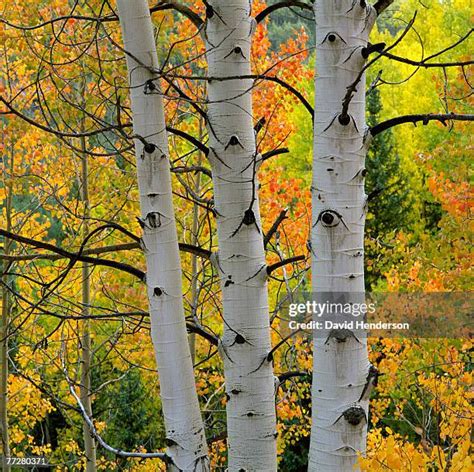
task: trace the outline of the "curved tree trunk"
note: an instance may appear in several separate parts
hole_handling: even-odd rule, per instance
[[[368,36],[376,17],[375,10],[363,0],[316,0],[315,5],[316,27],[316,108],[314,128],[314,149],[312,194],[313,222],[311,239],[312,257],[312,288],[316,295],[351,302],[358,301],[364,292],[364,228],[367,198],[364,191],[365,158],[369,142],[365,120],[365,77],[361,80],[351,101],[347,114],[342,113],[342,104],[348,88],[355,80],[364,66]],[[362,395],[369,373],[366,338],[345,330],[333,330],[315,335],[312,398],[312,423],[309,471],[352,472],[357,461],[357,452],[365,452],[368,400]]]
[[[167,436],[168,454],[172,463],[171,470],[192,471],[208,471],[209,467],[205,434],[195,387],[193,367],[187,337],[183,304],[182,277],[173,205],[167,137],[162,99],[159,89],[159,82],[152,70],[158,70],[158,61],[147,0],[117,0],[125,50],[127,54],[134,131],[141,139],[136,139],[137,168],[143,231],[143,242],[147,265],[147,283],[151,320],[151,329],[160,380],[161,399]]]
[[[208,90],[208,106],[209,156],[212,166],[219,247],[216,265],[220,278],[223,297],[224,331],[221,348],[224,364],[227,399],[228,471],[261,471],[270,472],[276,470],[276,422],[272,360],[268,356],[271,349],[267,287],[267,274],[258,199],[256,174],[260,157],[256,152],[255,135],[253,127],[251,90],[253,85],[251,80],[225,80],[226,78],[250,74],[250,44],[255,23],[250,14],[250,2],[246,0],[213,0],[207,8],[206,37],[209,75]]]

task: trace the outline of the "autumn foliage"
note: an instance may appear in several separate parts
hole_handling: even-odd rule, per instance
[[[3,6],[0,32],[3,49],[1,96],[2,127],[0,199],[1,229],[75,253],[97,250],[100,257],[144,271],[144,259],[139,246],[138,199],[130,126],[131,117],[119,27],[115,21],[91,22],[87,17],[111,17],[111,5],[95,0],[75,5],[73,17],[30,30],[15,28],[71,15],[71,2],[60,0],[20,1]],[[276,306],[288,291],[310,287],[308,239],[311,223],[310,173],[311,117],[294,93],[263,76],[280,79],[300,92],[312,106],[313,55],[308,31],[295,20],[291,37],[277,46],[270,41],[271,17],[267,17],[257,28],[252,47],[253,73],[260,76],[253,89],[254,121],[263,125],[257,132],[258,153],[283,152],[265,160],[259,169],[261,211],[265,235],[284,211],[285,217],[267,244],[267,264],[298,256],[302,258],[273,272],[269,283],[274,353],[275,375],[298,371],[280,383],[277,391],[278,443],[281,471],[304,470],[310,430],[311,341],[303,336],[285,340]],[[81,290],[81,262],[25,242],[9,240],[3,235],[0,252],[3,260],[2,307],[9,312],[8,418],[12,456],[45,455],[60,470],[85,470],[81,416],[69,391],[70,382],[77,387],[80,374]],[[447,128],[437,125],[424,129],[407,126],[393,132],[392,152],[398,154],[400,172],[408,176],[404,186],[412,205],[405,221],[389,220],[383,231],[375,226],[366,243],[374,257],[367,260],[367,270],[375,273],[371,291],[469,292],[472,287],[472,127],[469,123]],[[471,443],[472,413],[472,341],[465,339],[370,339],[370,359],[382,374],[372,398],[367,456],[359,458],[361,469],[369,471],[472,471]],[[113,446],[136,451],[159,451],[165,447],[159,392],[149,331],[146,297],[142,284],[132,273],[97,264],[91,274],[94,422],[99,433]],[[169,74],[163,81],[168,125],[207,143],[205,123],[193,104],[205,105],[206,81],[188,79],[206,75],[205,46],[191,21],[167,10],[153,13],[160,58]],[[177,134],[169,133],[175,202],[180,242],[212,250],[217,248],[215,221],[212,212],[212,181],[204,152]],[[222,362],[214,345],[196,335],[195,355],[196,383],[211,446],[213,468],[222,471],[226,464],[224,395]],[[381,119],[407,112],[415,100],[421,109],[430,111],[452,96],[469,96],[461,106],[472,107],[472,92],[461,75],[452,74],[453,89],[447,98],[443,71],[423,70],[400,88],[380,87]],[[222,312],[217,281],[210,260],[185,252],[182,256],[187,316],[215,335],[222,332]],[[428,51],[439,47],[431,28],[449,28],[451,39],[473,18],[464,2],[425,1],[418,33],[411,32],[395,51],[400,54],[418,50],[420,33]],[[120,459],[98,447],[98,470],[164,471],[158,459]],[[374,41],[390,40],[416,2],[406,0],[374,34]],[[81,200],[81,162],[85,157],[89,163],[89,239],[83,240],[85,202]],[[404,80],[409,66],[383,63],[394,83]],[[390,205],[387,190],[370,206],[369,221],[380,204]],[[471,57],[473,51],[463,44],[460,51],[451,51],[444,57]],[[266,7],[265,1],[253,1],[254,15]],[[203,2],[184,2],[203,15]],[[204,167],[208,172],[180,172],[184,167]],[[106,129],[110,121],[125,127]],[[82,141],[73,134],[79,131],[85,135]]]

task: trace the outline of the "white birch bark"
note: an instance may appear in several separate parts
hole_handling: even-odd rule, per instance
[[[117,2],[128,66],[134,133],[145,139],[146,145],[140,140],[136,140],[137,169],[143,232],[143,242],[147,266],[146,278],[151,320],[151,330],[160,380],[160,392],[168,445],[167,453],[171,460],[170,470],[191,471],[208,471],[207,444],[197,396],[192,362],[187,337],[183,304],[182,277],[172,195],[168,144],[162,98],[157,79],[151,70],[158,70],[158,60],[147,0],[118,0]]]
[[[314,149],[312,194],[313,224],[311,238],[312,260],[312,289],[316,294],[346,293],[345,301],[356,301],[364,291],[364,229],[367,198],[364,191],[365,161],[368,144],[365,120],[365,77],[360,81],[346,116],[341,115],[342,103],[348,88],[355,80],[366,62],[362,53],[368,42],[368,36],[376,16],[373,7],[362,0],[316,0],[314,7],[316,19],[316,99],[314,130]],[[369,372],[366,340],[345,331],[330,331],[314,335],[314,354],[312,400],[312,428],[308,471],[329,472],[353,471],[357,460],[357,452],[365,452],[368,400],[361,398]]]
[[[258,198],[256,172],[258,165],[252,115],[252,80],[222,80],[230,77],[250,75],[250,45],[255,23],[251,16],[249,0],[211,0],[207,9],[206,35],[209,82],[208,87],[208,106],[209,156],[213,171],[214,193],[219,247],[215,265],[219,273],[223,298],[224,330],[221,347],[224,364],[227,399],[228,471],[258,471],[271,472],[276,470],[276,422],[272,360],[268,358],[271,347],[269,321],[266,266]]]

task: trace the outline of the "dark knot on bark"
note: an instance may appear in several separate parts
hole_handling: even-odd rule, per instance
[[[366,415],[365,411],[362,407],[357,405],[358,406],[353,406],[344,411],[343,414],[344,419],[350,424],[354,426],[360,425],[361,421],[366,420]]]

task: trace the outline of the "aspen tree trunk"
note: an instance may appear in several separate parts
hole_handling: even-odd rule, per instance
[[[84,317],[81,341],[81,377],[80,398],[82,403],[89,418],[93,418],[91,394],[91,374],[92,352],[89,315],[90,317],[90,277],[91,273],[89,264],[83,262],[82,271],[82,316]],[[87,238],[89,231],[90,205],[89,200],[88,171],[88,160],[86,150],[86,139],[82,136],[81,141],[81,174],[80,184],[81,186],[81,198],[84,205],[83,226],[83,237]],[[86,422],[84,420],[83,425],[84,449],[86,460],[86,472],[94,472],[97,470],[96,465],[96,445],[93,437]],[[84,128],[84,119],[81,124],[82,132]],[[85,86],[82,90],[84,94]]]
[[[191,471],[209,471],[209,465],[204,428],[199,408],[185,322],[182,289],[182,277],[172,197],[168,144],[162,98],[159,88],[159,82],[151,70],[158,70],[158,60],[147,0],[117,0],[125,50],[127,54],[134,132],[144,140],[136,140],[137,169],[143,231],[143,242],[147,266],[147,283],[151,322],[151,331],[160,379],[161,398],[167,437],[168,453],[171,463],[170,470]]]
[[[250,44],[256,21],[250,16],[250,2],[246,0],[212,0],[207,8],[206,32],[208,69],[208,106],[209,156],[212,166],[219,249],[215,264],[219,273],[223,298],[224,328],[221,349],[224,362],[227,402],[228,471],[258,471],[271,472],[276,470],[276,427],[273,370],[269,353],[271,349],[267,287],[267,276],[258,198],[256,173],[260,157],[256,153],[255,133],[253,127],[251,90],[253,85],[251,80],[225,80],[226,78],[250,74]]]
[[[374,8],[363,0],[316,0],[314,5],[316,20],[316,110],[314,126],[314,149],[312,194],[313,224],[311,238],[312,260],[312,288],[316,295],[333,294],[335,298],[340,294],[345,302],[358,301],[364,292],[364,228],[367,198],[364,191],[365,159],[369,142],[365,118],[365,77],[360,82],[346,114],[341,114],[343,101],[348,87],[355,81],[364,64],[368,37],[376,16]],[[335,472],[353,471],[357,460],[357,452],[365,452],[368,400],[360,400],[369,372],[366,338],[345,330],[334,330],[315,334],[312,397],[312,427],[308,471]]]

